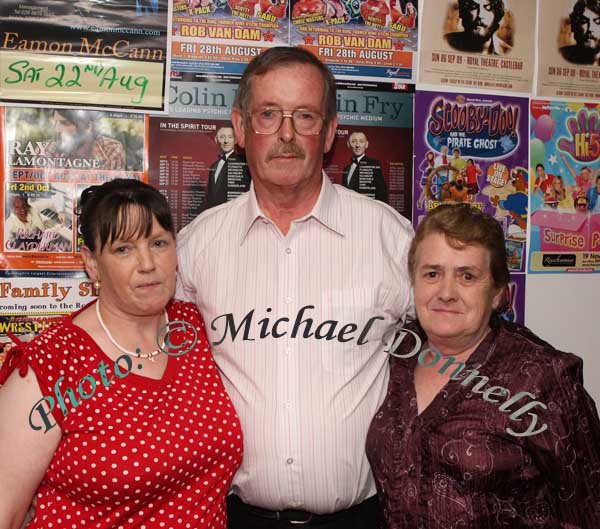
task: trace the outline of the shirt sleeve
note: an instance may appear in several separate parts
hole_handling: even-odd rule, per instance
[[[0,371],[0,386],[5,383],[12,373],[16,370],[21,377],[25,377],[29,369],[33,370],[35,376],[42,394],[42,399],[32,405],[28,418],[29,424],[34,430],[40,430],[45,433],[57,425],[62,426],[65,415],[61,410],[63,405],[67,411],[70,407],[70,393],[61,394],[63,401],[59,403],[54,390],[55,384],[64,387],[77,388],[77,382],[72,370],[67,369],[68,359],[68,347],[61,338],[55,339],[55,332],[51,329],[36,338],[31,342],[16,346],[11,349]]]
[[[555,376],[547,378],[544,385],[547,389],[538,400],[545,404],[549,410],[541,410],[539,414],[549,426],[546,431],[528,438],[529,447],[538,458],[540,467],[544,469],[555,490],[557,500],[554,506],[557,519],[562,529],[588,529],[600,527],[600,422],[596,408],[592,399],[583,387],[582,362],[579,358],[573,356],[566,364],[564,363],[554,371]]]
[[[190,252],[193,241],[188,230],[184,228],[178,237],[177,251],[178,259],[178,268],[177,277],[175,298],[184,301],[195,302],[196,294],[196,289],[192,277],[193,264],[191,263]]]

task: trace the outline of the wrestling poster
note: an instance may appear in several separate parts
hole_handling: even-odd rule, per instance
[[[47,276],[43,272],[37,273],[31,271],[3,270],[0,276],[0,365],[2,361],[2,352],[10,349],[18,341],[25,342],[29,341],[51,324],[54,320],[79,309],[94,299],[98,294],[84,272],[54,272],[51,277]]]
[[[168,80],[169,0],[129,0],[118,2],[107,0],[55,0],[51,2],[34,2],[18,0],[2,0],[0,7],[0,101],[41,106],[56,105],[98,107],[160,112],[167,110],[165,97]]]
[[[149,183],[161,191],[167,198],[173,213],[176,230],[178,231],[207,209],[231,200],[250,189],[250,175],[243,150],[238,145],[229,117],[238,84],[234,82],[209,82],[198,75],[194,82],[176,81],[171,84],[171,107],[176,117],[149,117],[149,158],[148,173]],[[185,119],[193,115],[195,119]]]
[[[536,0],[437,0],[423,2],[421,47],[420,51],[419,82],[427,84],[439,84],[472,89],[508,92],[531,93],[534,67]]]
[[[59,270],[81,270],[82,264],[78,251],[80,240],[78,232],[76,211],[77,199],[85,187],[115,178],[143,178],[145,125],[143,115],[76,109],[54,109],[23,107],[1,107],[0,112],[1,163],[0,175],[3,212],[0,231],[4,264],[9,269],[45,271],[48,276]]]
[[[537,96],[553,97],[580,98],[600,101],[600,0],[541,0],[539,8],[538,57]]]
[[[411,219],[412,197],[411,175],[412,171],[412,128],[414,93],[390,89],[390,85],[370,83],[366,86],[356,83],[347,83],[339,82],[337,94],[338,116],[339,120],[336,139],[331,150],[325,157],[324,170],[333,182],[390,205],[406,218]]]
[[[418,91],[416,95],[415,107],[413,223],[416,227],[426,213],[443,203],[467,203],[495,217],[505,232],[509,268],[515,284],[512,308],[517,322],[524,322],[524,291],[527,229],[528,219],[528,187],[529,183],[528,160],[528,112],[527,99],[517,97]]]
[[[173,0],[173,32],[171,68],[175,75],[185,72],[197,72],[221,74],[241,74],[249,61],[263,50],[270,47],[289,45],[288,0]]]
[[[418,38],[418,1],[394,0],[291,0],[290,44],[308,49],[327,65],[338,79],[360,80],[375,79],[393,81],[413,82]]]
[[[600,128],[600,105],[593,103],[558,102],[531,100],[530,151],[531,173],[531,238],[529,264],[529,272],[600,272]]]

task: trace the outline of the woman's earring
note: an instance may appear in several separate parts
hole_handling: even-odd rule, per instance
[[[101,285],[100,281],[98,280],[96,280],[93,284],[93,286],[95,290],[99,290]]]

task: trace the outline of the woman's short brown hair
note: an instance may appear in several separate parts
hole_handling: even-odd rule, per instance
[[[504,232],[498,221],[494,218],[467,204],[443,204],[431,211],[419,225],[417,229],[409,251],[408,259],[409,273],[412,281],[414,282],[416,251],[419,245],[428,235],[440,233],[445,235],[447,241],[450,246],[457,249],[472,245],[478,245],[487,249],[490,253],[490,269],[496,288],[503,288],[509,283],[510,279],[507,263]]]

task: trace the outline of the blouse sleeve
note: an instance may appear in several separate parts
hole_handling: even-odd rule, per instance
[[[33,403],[28,417],[29,425],[35,430],[40,430],[45,433],[57,425],[61,427],[64,419],[63,406],[67,409],[71,392],[63,390],[68,387],[77,388],[75,371],[69,364],[69,338],[63,333],[59,332],[60,326],[56,324],[49,329],[31,341],[14,347],[10,350],[0,371],[0,385],[5,383],[16,369],[21,377],[25,377],[31,367],[42,393],[42,398],[37,402]],[[61,403],[55,393],[55,384],[60,384],[62,393],[60,392]]]
[[[583,529],[600,528],[600,422],[596,408],[592,399],[583,387],[582,360],[569,354],[570,360],[557,362],[552,377],[548,377],[541,385],[544,389],[538,399],[548,406],[548,410],[542,413],[548,426],[547,431],[527,438],[529,447],[553,485],[558,500],[554,506],[560,527],[566,529]]]

